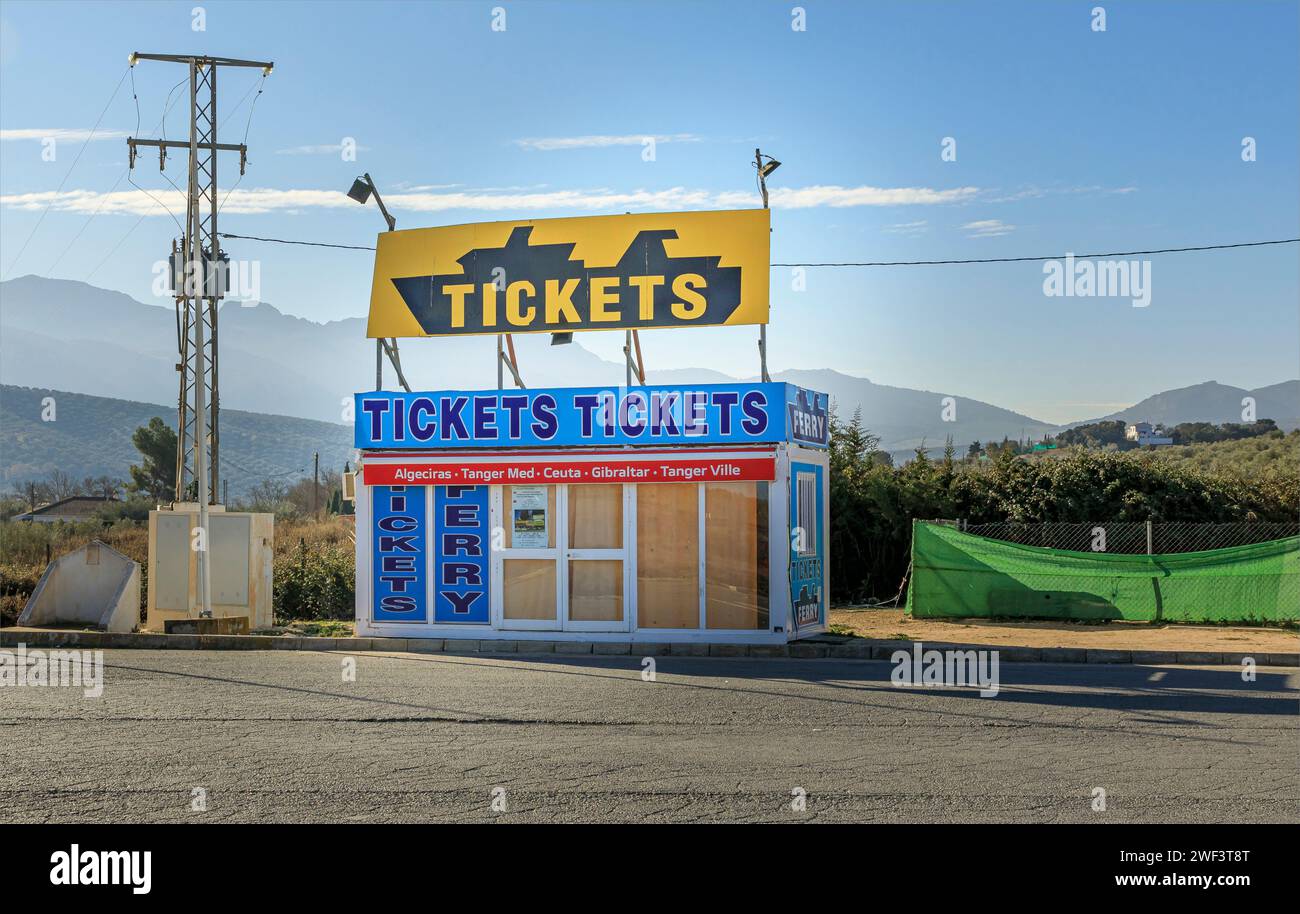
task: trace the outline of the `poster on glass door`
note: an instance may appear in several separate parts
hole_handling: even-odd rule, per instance
[[[547,548],[549,544],[548,529],[548,486],[513,486],[511,490],[512,548]]]

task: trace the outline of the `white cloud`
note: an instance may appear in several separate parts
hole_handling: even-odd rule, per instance
[[[457,188],[465,186],[461,183],[439,184],[433,184],[413,185],[408,182],[400,182],[391,186],[392,191],[420,191],[441,190]]]
[[[659,191],[636,190],[625,192],[606,190],[562,190],[515,193],[477,193],[434,195],[410,195],[405,202],[405,207],[421,211],[438,211],[448,209],[480,209],[493,211],[570,209],[619,212],[635,209],[646,211],[707,208],[713,205],[713,195],[706,191],[678,187]]]
[[[777,188],[770,190],[770,201],[773,208],[792,209],[823,207],[891,206],[948,204],[965,201],[979,193],[979,188],[965,187],[942,190],[915,187],[885,188],[866,186],[848,187],[826,185],[800,188]],[[728,205],[744,205],[757,199],[757,194],[724,194],[719,196],[733,202]]]
[[[175,212],[185,212],[185,197],[181,191],[168,188],[150,191],[152,197],[140,190],[124,190],[107,193],[84,190],[0,195],[0,205],[14,209],[39,211],[48,206],[55,212],[90,214],[97,211],[105,214],[166,215],[159,202]],[[251,214],[319,208],[357,206],[343,193],[338,191],[262,189],[234,189],[226,200],[221,212]]]
[[[1050,196],[1063,195],[1121,195],[1133,193],[1139,189],[1135,186],[1107,187],[1099,185],[1062,187],[1058,186],[1046,188],[1034,185],[1029,185],[1013,192],[987,197],[987,202],[1000,203],[1017,202],[1028,199],[1038,199]]]
[[[995,219],[980,220],[964,224],[961,228],[969,233],[967,237],[975,238],[988,237],[995,237],[1008,234],[1014,230],[1017,226],[1007,224]]]
[[[20,129],[0,129],[0,141],[42,141],[48,138],[68,142],[83,142],[91,138],[92,129],[88,128],[24,128]],[[121,139],[128,136],[128,132],[115,130],[99,130],[94,132],[93,140],[102,140]]]
[[[336,144],[306,145],[275,150],[277,155],[329,155],[340,154],[343,149],[343,143]],[[369,151],[370,147],[358,145],[354,147],[355,151]]]
[[[642,146],[647,139],[652,139],[657,143],[682,142],[699,142],[703,139],[697,135],[686,133],[669,135],[641,134],[617,135],[592,135],[569,137],[531,138],[518,139],[513,142],[522,148],[537,151],[551,151],[584,148],[599,148],[625,146]]]
[[[885,226],[882,230],[884,233],[911,236],[919,235],[928,231],[928,220],[913,221],[915,222],[898,223]]]
[[[385,201],[395,212],[432,213],[455,210],[526,213],[539,211],[644,212],[745,207],[758,205],[756,192],[719,192],[681,187],[667,189],[620,191],[605,189],[494,191],[468,190],[427,191],[414,189],[385,196]],[[941,204],[964,201],[979,191],[976,187],[941,190],[925,188],[821,187],[785,188],[772,192],[771,203],[776,208],[844,207]],[[47,191],[0,195],[0,206],[37,212],[48,206],[55,211],[88,214],[94,212],[163,215],[163,210],[144,192],[132,189],[107,194],[91,190]],[[223,213],[249,214],[356,207],[340,190],[237,188],[224,197]],[[174,211],[184,211],[183,194],[171,188],[150,192]]]

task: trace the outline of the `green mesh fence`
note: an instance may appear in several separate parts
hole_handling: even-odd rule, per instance
[[[1205,551],[1160,555],[1127,555],[1068,551],[1022,545],[968,534],[946,525],[917,521],[913,522],[912,567],[906,610],[916,617],[1007,617],[1242,622],[1272,622],[1300,619],[1300,537]]]

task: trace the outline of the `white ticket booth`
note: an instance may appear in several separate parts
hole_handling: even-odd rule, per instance
[[[825,396],[782,384],[734,384],[675,390],[640,387],[615,392],[581,389],[505,392],[370,393],[357,395],[358,446],[363,452],[357,490],[357,627],[358,635],[471,639],[632,641],[643,642],[779,643],[826,631],[828,475]],[[658,428],[647,419],[654,403],[665,404]]]

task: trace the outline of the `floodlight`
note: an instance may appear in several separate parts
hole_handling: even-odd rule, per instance
[[[367,203],[371,195],[372,189],[372,185],[363,177],[359,177],[355,179],[350,191],[348,191],[347,196],[357,202],[363,204]]]

